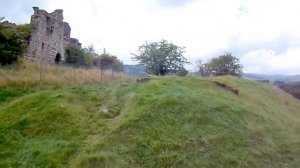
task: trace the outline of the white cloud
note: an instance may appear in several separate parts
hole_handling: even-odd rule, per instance
[[[154,0],[64,0],[49,0],[42,5],[49,13],[55,9],[60,8],[64,9],[64,15],[65,21],[69,22],[72,28],[72,36],[78,38],[85,46],[93,43],[97,50],[101,52],[105,46],[107,51],[118,56],[126,63],[132,63],[130,53],[137,51],[137,47],[146,41],[158,41],[162,39],[168,40],[177,45],[186,47],[186,56],[189,61],[193,63],[200,58],[205,60],[213,56],[217,56],[225,51],[231,52],[236,56],[240,57],[245,67],[245,72],[270,73],[300,73],[300,70],[296,64],[299,62],[299,56],[300,22],[297,20],[300,15],[300,3],[296,0],[254,0],[250,1],[246,0],[188,0],[184,1]]]
[[[288,48],[285,53],[279,54],[275,52],[277,51],[263,49],[249,52],[242,56],[241,62],[245,65],[245,71],[250,71],[254,73],[259,73],[263,72],[266,74],[295,74],[292,72],[300,72],[300,68],[299,64],[300,60],[300,48]]]

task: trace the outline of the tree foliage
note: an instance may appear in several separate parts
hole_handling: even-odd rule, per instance
[[[22,55],[25,51],[27,46],[27,42],[29,39],[31,31],[31,27],[29,24],[19,25],[13,24],[6,21],[4,22],[1,21],[5,18],[1,18],[0,21],[0,64],[3,65],[11,64],[16,61],[17,61],[18,57]]]
[[[83,48],[84,53],[92,57],[97,57],[98,55],[96,51],[95,50],[94,46],[92,44],[88,46]]]
[[[225,53],[225,54],[218,56],[220,57],[214,58],[212,59],[209,65],[211,70],[215,72],[215,75],[219,76],[222,75],[231,75],[240,77],[242,74],[242,66],[239,62],[239,59],[231,55],[233,54],[226,52]]]
[[[139,47],[139,51],[138,49],[139,54],[133,54],[134,56],[132,59],[139,62],[140,65],[143,65],[148,73],[158,75],[164,76],[164,75],[177,73],[180,70],[182,70],[184,63],[188,63],[186,59],[183,55],[184,51],[184,47],[180,47],[173,44],[165,40],[160,40],[162,41],[158,42],[147,43]]]
[[[65,63],[71,65],[78,67],[80,66],[83,67],[91,67],[91,56],[87,53],[86,53],[84,49],[79,48],[78,46],[72,45],[68,45],[65,49]]]
[[[103,52],[100,56],[98,56],[93,58],[93,65],[98,68],[102,71],[110,69],[114,71],[121,72],[123,71],[123,64],[117,57],[106,52],[105,48]]]
[[[222,55],[216,58],[212,58],[210,62],[204,63],[203,61],[199,60],[197,64],[197,69],[198,73],[202,76],[207,76],[212,75],[212,74],[217,76],[226,75],[231,75],[240,77],[241,76],[243,72],[242,73],[243,66],[239,63],[239,59],[231,55],[233,54],[226,52]]]
[[[177,75],[178,76],[179,76],[183,77],[188,75],[188,71],[183,67],[182,68],[178,70]]]
[[[209,63],[204,62],[201,60],[199,60],[196,65],[197,71],[197,73],[201,76],[207,77],[205,76],[210,76],[211,72],[211,70],[209,66]]]

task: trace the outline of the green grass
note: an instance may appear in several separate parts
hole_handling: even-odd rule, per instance
[[[204,78],[158,78],[142,84],[131,83],[120,87],[117,83],[76,87],[2,88],[0,90],[0,167],[297,167],[300,163],[300,101],[270,85],[257,83],[232,77]],[[237,96],[226,90],[215,85],[213,81],[218,81],[239,89],[239,95]]]
[[[112,74],[111,70],[107,70],[102,73],[98,70],[94,68],[89,69],[77,68],[73,68],[69,66],[60,65],[60,66],[45,64],[40,64],[37,62],[32,62],[28,60],[21,59],[15,64],[4,66],[0,66],[0,88],[9,87],[24,87],[31,88],[29,87],[50,86],[79,86],[95,84],[108,83],[114,80],[119,80],[121,75],[123,81],[125,77],[123,73],[119,73],[115,72]]]
[[[2,107],[0,109],[0,114],[1,118],[0,123],[0,167],[7,167],[11,166],[16,167],[31,167],[34,165],[38,167],[59,167],[68,164],[68,160],[71,155],[77,152],[78,148],[82,145],[83,140],[94,131],[91,127],[94,124],[101,124],[101,121],[97,121],[96,117],[98,108],[106,97],[110,90],[104,86],[89,86],[81,88],[67,88],[53,89],[49,88],[33,90],[29,93],[24,95],[28,90],[17,89],[14,94],[11,88],[1,90]]]

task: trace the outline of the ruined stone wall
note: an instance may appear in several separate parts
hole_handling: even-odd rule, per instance
[[[63,62],[65,58],[64,55],[64,49],[70,42],[70,37],[71,29],[68,23],[63,22],[63,10],[58,9],[51,13],[47,13],[45,10],[41,10],[37,7],[33,7],[35,13],[31,17],[32,31],[27,52],[25,55],[25,58],[33,60],[46,62],[51,64]]]
[[[71,28],[67,22],[64,22],[64,46],[66,46],[70,44],[70,40]]]
[[[74,38],[70,38],[70,44],[74,45],[81,48],[81,44],[82,45],[79,41],[78,39]]]

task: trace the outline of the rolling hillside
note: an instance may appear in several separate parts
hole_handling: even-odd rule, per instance
[[[287,81],[285,82],[292,81],[300,81],[300,77],[299,73],[298,75],[274,75],[258,74],[248,73],[244,73],[242,76],[243,78],[257,80],[267,80],[265,79],[272,81]]]
[[[6,87],[0,89],[0,167],[252,167],[298,167],[300,163],[300,101],[288,94],[273,86],[227,76],[215,78],[175,78],[157,78],[145,83],[131,83],[121,86],[117,82],[108,84],[65,87],[38,86],[29,88],[17,87]],[[238,96],[228,89],[215,85],[216,81],[239,91]]]

